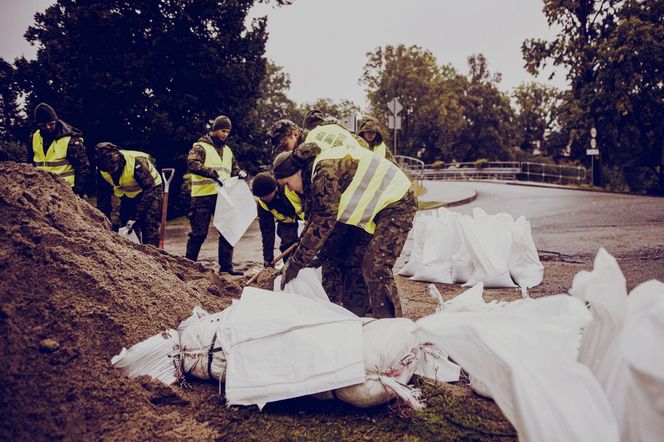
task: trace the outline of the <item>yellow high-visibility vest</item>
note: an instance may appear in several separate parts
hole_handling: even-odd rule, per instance
[[[373,148],[373,152],[379,155],[384,158],[385,158],[387,148],[384,142],[381,142],[381,143]]]
[[[310,131],[304,141],[305,143],[312,142],[318,145],[322,152],[332,148],[343,146],[347,148],[362,148],[362,145],[354,138],[353,134],[344,128],[336,124],[327,124],[318,126]]]
[[[228,179],[231,175],[233,154],[230,148],[225,144],[222,150],[221,158],[213,145],[203,142],[196,142],[193,146],[199,146],[204,148],[205,152],[205,157],[204,166],[216,170],[222,180]],[[191,173],[191,197],[214,195],[217,194],[216,186],[219,184],[213,179]]]
[[[261,207],[272,214],[276,220],[285,223],[294,223],[298,220],[293,217],[284,215],[275,209],[270,209],[264,201],[260,198],[256,196],[256,200]]]
[[[302,205],[300,197],[296,192],[291,190],[287,187],[284,187],[284,193],[289,202],[291,203],[294,208],[297,215],[300,219],[304,220],[304,213],[302,209]]]
[[[118,183],[114,183],[112,176],[108,172],[99,170],[102,176],[113,188],[113,192],[116,197],[124,197],[133,198],[143,191],[134,176],[135,165],[137,157],[143,157],[148,158],[149,170],[154,179],[156,185],[162,185],[162,179],[159,175],[157,169],[153,166],[149,160],[149,155],[143,152],[128,150],[119,150],[125,161],[125,166],[123,170]]]
[[[34,155],[33,160],[37,168],[41,169],[60,176],[72,187],[75,185],[75,172],[73,167],[67,159],[67,154],[68,146],[71,136],[66,136],[52,142],[45,152],[44,149],[44,141],[38,129],[33,135],[32,144]]]
[[[375,230],[374,216],[388,205],[400,200],[406,193],[412,184],[407,176],[393,163],[366,149],[350,149],[343,147],[338,147],[322,152],[314,161],[313,165],[312,182],[316,174],[316,167],[320,161],[330,159],[340,159],[349,155],[358,162],[358,167],[347,189],[342,193],[337,216],[339,222],[356,226],[363,229],[372,235]]]

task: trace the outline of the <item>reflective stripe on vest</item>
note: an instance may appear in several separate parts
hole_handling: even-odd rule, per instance
[[[37,168],[41,169],[60,176],[73,188],[75,181],[75,172],[73,167],[66,158],[70,136],[66,136],[52,142],[45,154],[44,149],[44,141],[38,129],[33,135],[32,146],[34,155],[33,160]]]
[[[358,166],[351,182],[341,196],[337,217],[338,221],[359,227],[373,235],[375,228],[374,216],[388,205],[400,200],[406,193],[411,185],[410,180],[396,165],[366,149],[350,149],[339,147],[322,152],[314,161],[313,167],[312,182],[315,177],[317,164],[322,160],[333,159],[340,159],[349,155],[358,162]]]
[[[373,148],[373,152],[379,155],[384,158],[385,158],[386,154],[386,150],[387,148],[383,141],[381,143]]]
[[[225,145],[222,150],[221,158],[214,146],[208,143],[200,142],[196,142],[193,146],[199,146],[205,149],[205,157],[204,166],[216,170],[222,180],[230,178],[231,174],[233,154],[229,147]],[[191,197],[199,196],[216,195],[217,193],[216,186],[219,184],[213,179],[191,173]]]
[[[304,220],[304,213],[302,209],[302,205],[300,197],[296,192],[291,190],[287,187],[284,188],[284,193],[286,197],[293,207],[297,215],[300,219]]]
[[[282,214],[275,209],[270,209],[264,201],[260,197],[256,197],[258,204],[265,210],[269,212],[273,215],[276,220],[285,223],[292,223],[296,222],[296,219],[292,217],[286,216]]]
[[[362,147],[349,131],[342,127],[336,124],[327,124],[325,125],[321,125],[311,130],[305,139],[304,143],[311,142],[317,144],[321,151],[325,151],[329,149],[343,146],[349,148],[362,148]]]
[[[137,157],[144,157],[148,159],[150,173],[154,179],[156,185],[162,185],[162,180],[156,169],[149,160],[149,155],[143,152],[127,150],[119,150],[125,160],[125,166],[119,180],[119,184],[114,183],[112,176],[108,172],[100,171],[101,176],[113,187],[113,192],[116,197],[121,197],[125,196],[129,198],[133,198],[143,191],[136,180],[134,175],[136,160]]]

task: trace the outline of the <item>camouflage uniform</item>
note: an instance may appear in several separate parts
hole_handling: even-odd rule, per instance
[[[207,236],[210,223],[215,211],[217,195],[191,197],[191,208],[188,215],[191,226],[186,251],[186,257],[193,261],[197,260],[201,248]],[[205,149],[199,146],[193,146],[188,153],[187,159],[188,173],[194,174],[209,178],[216,179],[218,175],[217,171],[204,166],[205,158]],[[233,248],[220,233],[218,244],[218,257],[221,271],[227,271],[232,269]],[[221,142],[207,134],[201,137],[198,141],[213,145],[221,157],[225,142]],[[237,175],[241,170],[233,156],[231,175]]]
[[[262,238],[263,256],[264,263],[271,263],[274,259],[275,229],[275,218],[273,214],[265,209],[259,204],[257,204],[259,223]],[[276,221],[276,233],[280,239],[280,246],[279,248],[282,253],[298,240],[298,221],[290,222]],[[269,203],[265,203],[268,209],[273,209],[285,216],[290,218],[297,219],[297,215],[295,209],[285,196],[283,190],[279,190],[275,196]],[[285,263],[288,259],[288,255],[282,259]]]
[[[163,190],[161,185],[157,185],[154,178],[150,172],[151,163],[147,157],[137,157],[134,172],[134,177],[142,190],[135,198],[121,197],[119,211],[120,225],[125,225],[130,220],[136,220],[136,226],[141,230],[143,243],[159,247],[159,230],[161,218],[161,206],[163,198]],[[98,174],[97,179],[97,207],[111,221],[113,187]],[[119,155],[117,159],[117,171],[111,174],[113,181],[118,183],[124,169],[126,162],[123,156]]]
[[[318,163],[313,181],[311,177],[313,162],[320,149],[311,143],[301,146],[293,152],[294,158],[303,165],[302,172],[306,219],[309,224],[289,262],[290,272],[306,267],[320,250],[323,263],[324,287],[330,287],[330,298],[338,303],[340,297],[338,293],[339,276],[345,269],[342,300],[345,307],[360,312],[367,309],[357,298],[363,296],[358,274],[358,261],[362,260],[359,269],[366,285],[372,315],[377,318],[401,316],[402,312],[392,268],[403,248],[417,208],[417,199],[412,186],[401,200],[391,204],[379,212],[375,218],[376,227],[373,235],[358,233],[359,228],[347,225],[338,228],[337,217],[341,195],[351,183],[359,163],[349,156],[339,159],[322,160]],[[324,279],[336,277],[336,282]],[[344,246],[349,249],[341,251]]]
[[[66,158],[70,163],[74,170],[74,186],[72,189],[76,195],[83,196],[90,179],[90,164],[81,131],[63,121],[58,119],[55,128],[52,132],[40,131],[43,141],[45,153],[53,142],[64,137],[71,136],[70,140],[68,144]],[[34,153],[32,149],[32,137],[29,142],[28,157],[34,163]]]
[[[365,144],[370,150],[374,151],[377,146],[384,142],[382,132],[378,121],[376,118],[369,116],[362,118],[358,131],[358,136],[363,140]],[[368,131],[372,131],[376,132],[376,136],[372,142],[370,143],[363,138],[362,134]],[[390,161],[396,164],[395,159],[391,151],[386,147],[385,152],[385,158]]]

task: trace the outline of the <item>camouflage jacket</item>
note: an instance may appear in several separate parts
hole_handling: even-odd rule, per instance
[[[208,167],[204,166],[205,158],[205,149],[199,146],[193,146],[189,151],[187,157],[187,165],[188,173],[191,173],[209,178],[216,179],[218,175],[217,171]],[[223,148],[226,143],[220,143],[215,139],[206,134],[198,139],[197,141],[207,143],[213,145],[221,157]],[[235,157],[233,155],[231,177],[236,175],[241,171]]]
[[[257,207],[259,223],[262,238],[263,256],[265,262],[273,261],[274,256],[275,236],[276,232],[274,215],[269,211],[264,209],[261,205],[257,203]],[[288,217],[297,218],[295,209],[286,197],[281,189],[270,203],[265,203],[268,209],[274,209],[283,215]]]
[[[149,168],[149,159],[145,157],[137,157],[134,172],[134,177],[143,191],[135,198],[140,198],[137,202],[137,213],[136,218],[141,219],[141,215],[147,212],[148,208],[152,205],[155,199],[161,198],[162,190],[162,186],[157,186]],[[97,176],[97,208],[111,221],[113,188],[99,173]],[[111,175],[114,182],[118,182],[126,164],[124,157],[121,157],[119,167],[117,171]]]
[[[84,145],[83,133],[78,129],[61,120],[57,120],[56,129],[51,135],[41,133],[44,140],[44,149],[47,150],[54,141],[67,136],[71,137],[68,145],[66,157],[74,169],[75,177],[73,190],[77,195],[82,196],[85,191],[90,179],[91,170],[86,148]],[[34,164],[34,153],[32,145],[32,137],[28,145],[28,157]]]

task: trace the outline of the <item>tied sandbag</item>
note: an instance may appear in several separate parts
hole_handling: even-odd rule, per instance
[[[371,320],[364,325],[362,331],[364,364],[366,375],[366,382],[357,385],[336,389],[333,394],[339,399],[358,407],[371,407],[385,403],[397,396],[413,409],[419,409],[423,407],[418,390],[407,385],[418,367],[424,348],[417,345],[417,341],[414,332],[416,328],[414,322],[405,318]]]
[[[221,346],[221,328],[232,306],[218,313],[206,315],[197,320],[193,321],[182,331],[180,340],[182,349],[182,368],[184,373],[200,379],[210,379],[222,382],[225,377],[227,363],[225,355]],[[197,313],[195,309],[193,314]]]
[[[446,210],[437,212],[437,216],[423,218],[425,227],[425,235],[426,240],[423,246],[421,264],[410,279],[417,281],[424,281],[449,284],[453,283],[452,274],[452,257],[455,251],[459,249],[461,244],[461,239],[457,232],[458,214]]]
[[[114,368],[120,369],[122,373],[131,378],[147,375],[168,385],[173,384],[182,379],[180,356],[180,340],[177,330],[170,329],[164,331],[136,344],[129,349],[123,348],[120,353],[111,359],[111,363]]]
[[[228,241],[231,246],[235,246],[239,240],[244,234],[249,226],[257,216],[257,209],[255,199],[246,182],[235,177],[232,177],[224,181],[224,187],[217,187],[218,192],[214,216],[213,224],[224,238]]]
[[[476,302],[476,312],[472,307],[473,302],[464,302],[462,311],[455,311],[451,307],[417,321],[419,339],[435,343],[470,374],[474,387],[483,395],[492,397],[516,429],[521,440],[534,440],[586,441],[591,440],[618,441],[618,428],[605,395],[597,381],[588,368],[576,361],[579,331],[592,319],[583,302],[566,295],[556,295],[533,300],[527,299],[495,306],[487,310],[482,302]]]
[[[419,215],[415,217],[413,228],[408,236],[412,235],[412,249],[408,261],[404,267],[399,270],[398,275],[408,277],[413,276],[421,264],[422,260],[422,254],[426,237],[426,220],[432,215]]]
[[[639,441],[660,440],[664,431],[664,354],[661,343],[664,337],[664,283],[653,280],[639,285],[627,295],[625,279],[615,259],[605,249],[600,249],[595,259],[593,272],[579,272],[575,277],[570,294],[588,303],[594,319],[584,330],[578,358],[592,370],[607,395],[620,429],[621,439],[625,441]]]
[[[198,305],[193,308],[192,313],[189,317],[182,321],[180,323],[177,328],[177,331],[181,334],[188,326],[202,318],[210,314],[199,305]]]

